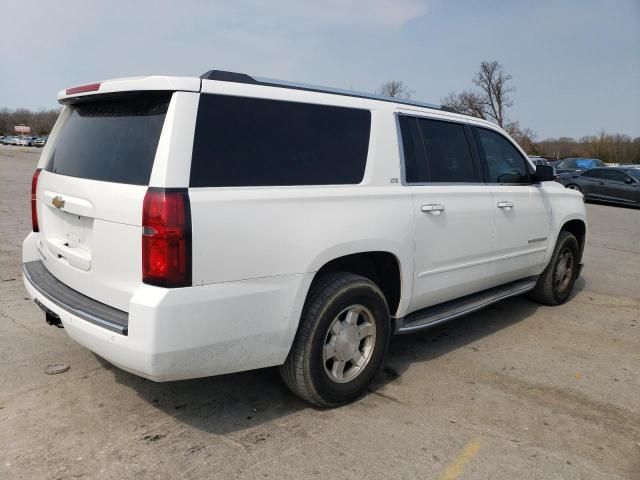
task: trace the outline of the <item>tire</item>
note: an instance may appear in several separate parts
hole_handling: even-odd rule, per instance
[[[380,367],[386,354],[391,333],[391,324],[388,306],[385,297],[377,285],[365,277],[345,272],[328,273],[314,281],[304,306],[295,340],[286,361],[280,368],[281,377],[291,391],[308,402],[319,407],[335,407],[352,401],[363,393]]]
[[[543,304],[552,306],[564,303],[569,297],[572,291],[579,272],[580,248],[576,237],[572,234],[566,231],[561,231],[558,238],[553,254],[549,263],[544,271],[540,276],[534,289],[530,292],[529,296],[536,301]]]
[[[566,187],[566,188],[576,190],[580,192],[582,192],[581,187],[579,185],[575,184],[568,184]]]

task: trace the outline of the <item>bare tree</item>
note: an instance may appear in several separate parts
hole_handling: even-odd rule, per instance
[[[401,99],[409,99],[414,92],[407,87],[402,81],[398,80],[391,80],[382,84],[375,92],[377,95]]]
[[[515,87],[507,87],[506,85],[513,77],[509,74],[504,72],[502,66],[496,61],[488,62],[482,61],[479,72],[473,79],[474,84],[480,88],[482,92],[481,97],[483,101],[484,109],[485,113],[495,120],[503,128],[505,119],[504,112],[505,108],[514,105],[508,95],[511,92],[515,91]]]
[[[470,91],[466,91],[459,94],[452,92],[442,100],[442,104],[459,112],[465,114],[484,119],[486,119],[482,99],[477,93]]]
[[[609,134],[603,131],[596,135],[582,137],[578,140],[568,137],[552,138],[537,142],[536,147],[539,153],[544,156],[557,158],[576,157],[585,157],[598,158],[606,162],[627,163],[633,163],[640,164],[640,137],[632,138],[627,135],[619,134]]]
[[[512,80],[512,76],[504,71],[502,66],[496,61],[489,62],[483,61],[478,72],[473,79],[473,83],[479,88],[479,92],[466,91],[459,94],[451,93],[441,101],[444,105],[466,114],[495,121],[499,126],[504,127],[506,120],[505,109],[514,104],[508,94],[515,91],[514,87],[507,86],[508,81]]]
[[[53,126],[60,112],[60,109],[43,110],[39,111],[33,111],[23,108],[19,108],[14,110],[10,110],[3,107],[0,111],[0,135],[10,135],[15,134],[14,130],[14,126],[23,124],[31,127],[31,135],[35,135],[48,134]]]
[[[515,141],[529,154],[539,154],[537,146],[535,142],[537,136],[535,132],[529,128],[521,128],[521,127],[518,121],[512,121],[505,124],[504,128]]]

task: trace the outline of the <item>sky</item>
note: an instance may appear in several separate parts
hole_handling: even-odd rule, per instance
[[[153,1],[91,1],[69,0],[20,2],[0,0],[0,52],[0,108],[55,108],[57,91],[71,86],[109,78],[145,75],[177,75],[198,76],[210,69],[228,70],[293,81],[373,92],[386,80],[402,80],[413,92],[414,99],[437,103],[449,93],[473,88],[472,79],[482,60],[498,60],[513,77],[513,104],[506,116],[533,130],[539,139],[564,136],[579,137],[604,131],[640,137],[640,0],[317,0]]]

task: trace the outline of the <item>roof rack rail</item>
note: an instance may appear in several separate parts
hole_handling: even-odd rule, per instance
[[[383,101],[438,110],[455,113],[460,113],[453,109],[445,106],[424,102],[401,99],[344,89],[312,85],[268,78],[251,76],[247,74],[241,73],[218,70],[209,70],[200,77],[202,79],[268,86],[332,94]]]

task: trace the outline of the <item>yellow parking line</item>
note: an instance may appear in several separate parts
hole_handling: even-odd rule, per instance
[[[440,477],[440,480],[456,480],[462,472],[466,464],[474,458],[480,449],[481,444],[478,439],[474,439],[467,444],[462,452],[447,468]]]

